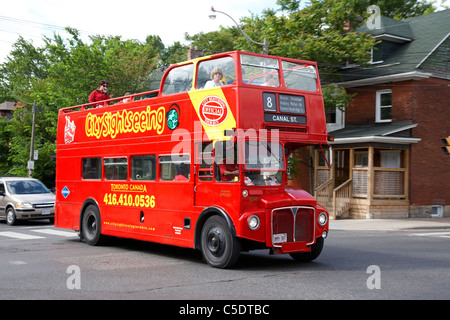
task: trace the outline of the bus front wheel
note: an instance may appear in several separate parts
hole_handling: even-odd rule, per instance
[[[104,242],[105,237],[101,235],[101,219],[99,209],[94,205],[89,205],[86,209],[83,216],[81,230],[81,234],[83,239],[85,239],[86,243],[93,246],[100,245]]]
[[[209,265],[218,268],[228,268],[233,266],[237,261],[239,257],[241,249],[239,239],[233,236],[225,220],[219,216],[213,216],[208,218],[202,229],[201,236],[201,248],[203,256]]]
[[[324,238],[320,237],[319,239],[318,237],[316,243],[311,246],[311,252],[301,253],[291,253],[290,255],[295,261],[300,262],[308,262],[312,261],[318,257],[322,251],[324,243]]]

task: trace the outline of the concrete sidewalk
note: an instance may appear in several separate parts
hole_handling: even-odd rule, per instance
[[[330,220],[329,225],[331,230],[344,230],[377,231],[397,231],[404,230],[402,231],[417,230],[444,230],[446,229],[450,231],[450,218],[444,217],[446,218],[423,218],[387,219],[344,219]]]

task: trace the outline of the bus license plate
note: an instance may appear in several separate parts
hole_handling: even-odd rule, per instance
[[[50,214],[50,210],[42,210],[42,215],[49,215]]]
[[[287,233],[281,233],[279,234],[274,234],[273,237],[273,243],[282,243],[287,242]]]

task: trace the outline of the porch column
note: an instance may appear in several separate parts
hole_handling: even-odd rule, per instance
[[[367,193],[367,199],[369,203],[369,209],[371,204],[373,198],[374,180],[374,147],[369,147],[368,160],[368,172]]]

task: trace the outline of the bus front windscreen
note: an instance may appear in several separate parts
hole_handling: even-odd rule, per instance
[[[270,186],[282,184],[282,174],[284,167],[283,149],[281,143],[253,142],[246,142],[245,147],[245,184],[247,185]]]

